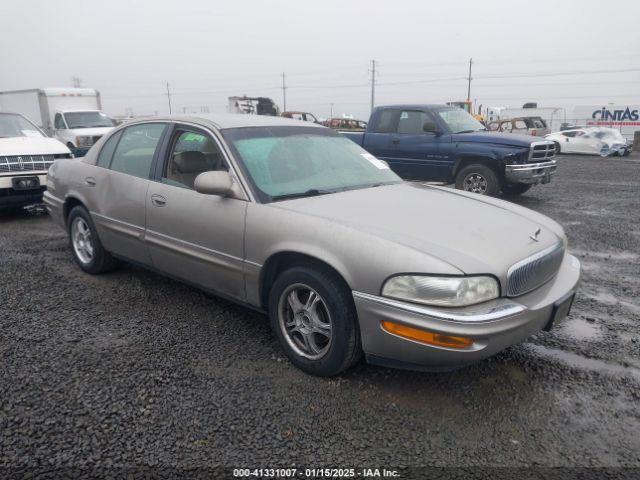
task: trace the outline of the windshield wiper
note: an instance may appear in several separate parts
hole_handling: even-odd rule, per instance
[[[307,191],[301,192],[290,193],[273,196],[271,197],[272,201],[280,200],[284,199],[301,198],[306,197],[317,196],[326,194],[335,193],[335,190],[326,190],[312,189],[308,189]]]

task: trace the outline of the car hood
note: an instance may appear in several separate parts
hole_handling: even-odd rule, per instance
[[[556,222],[531,210],[503,201],[451,189],[406,182],[402,184],[348,191],[334,194],[283,201],[270,204],[275,207],[322,218],[352,229],[382,238],[403,247],[409,248],[446,262],[465,274],[490,273],[504,280],[508,267],[518,261],[564,240],[564,232]],[[531,238],[539,228],[537,241]]]
[[[101,136],[111,131],[114,127],[96,127],[92,128],[77,128],[71,129],[75,135],[80,136]]]
[[[66,146],[56,139],[44,137],[10,137],[8,138],[0,138],[0,156],[31,155],[71,154],[71,152]]]
[[[459,142],[489,143],[499,145],[521,147],[525,147],[527,148],[534,142],[542,140],[536,136],[517,134],[498,132],[478,131],[476,132],[452,134],[452,142]]]

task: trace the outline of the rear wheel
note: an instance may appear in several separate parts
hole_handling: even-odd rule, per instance
[[[334,376],[345,370],[357,362],[361,355],[361,345],[356,313],[350,291],[338,277],[327,268],[315,267],[294,267],[280,274],[272,286],[269,297],[269,313],[272,327],[285,353],[294,365],[308,373],[320,376]]]
[[[531,184],[515,184],[511,185],[503,185],[502,190],[503,195],[508,196],[513,196],[520,195],[528,191],[532,186]]]
[[[88,211],[82,206],[76,206],[71,211],[68,217],[68,222],[69,237],[74,259],[81,269],[88,273],[95,274],[101,273],[112,270],[117,265],[117,261],[103,248],[94,225]]]
[[[455,188],[483,195],[496,196],[499,190],[499,182],[496,173],[487,166],[480,164],[472,164],[462,168],[456,176],[455,183]]]

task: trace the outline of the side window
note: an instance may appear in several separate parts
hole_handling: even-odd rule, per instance
[[[517,120],[519,121],[515,121],[515,129],[527,129],[527,126],[525,122],[521,120]]]
[[[423,126],[426,121],[431,120],[427,113],[419,111],[402,111],[398,122],[397,131],[398,134],[411,134],[415,135],[424,133]]]
[[[162,178],[162,183],[193,189],[195,180],[199,174],[207,171],[228,170],[214,140],[209,136],[199,132],[186,130],[177,130],[174,134],[172,145]]]
[[[563,134],[565,137],[569,137],[571,138],[575,137],[577,132],[575,131],[568,131],[563,133]]]
[[[512,126],[511,122],[505,122],[501,124],[501,131],[506,132],[511,132],[512,130]]]
[[[376,133],[392,133],[395,131],[394,124],[394,118],[398,111],[390,109],[386,109],[381,112],[376,118],[372,126],[372,131]]]
[[[54,124],[54,128],[57,129],[66,129],[62,116],[59,112],[55,116]]]
[[[160,123],[146,123],[148,124],[135,125],[125,129],[114,153],[111,165],[112,170],[142,178],[149,178],[150,170],[156,148],[158,144],[166,124]]]
[[[96,165],[105,168],[109,168],[113,154],[117,145],[122,132],[120,131],[110,137],[105,143],[102,148],[100,152],[97,160]]]

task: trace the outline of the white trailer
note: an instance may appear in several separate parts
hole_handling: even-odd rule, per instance
[[[573,115],[569,122],[576,125],[589,126],[599,126],[617,129],[627,140],[633,140],[635,132],[640,130],[640,105],[636,104],[610,104],[604,105],[601,104],[597,105],[586,105],[576,106],[573,111]]]
[[[76,156],[84,155],[97,140],[114,126],[113,121],[102,112],[100,94],[97,90],[89,88],[43,88],[0,92],[0,111],[18,113],[26,117],[49,135],[56,138],[69,147]]]

